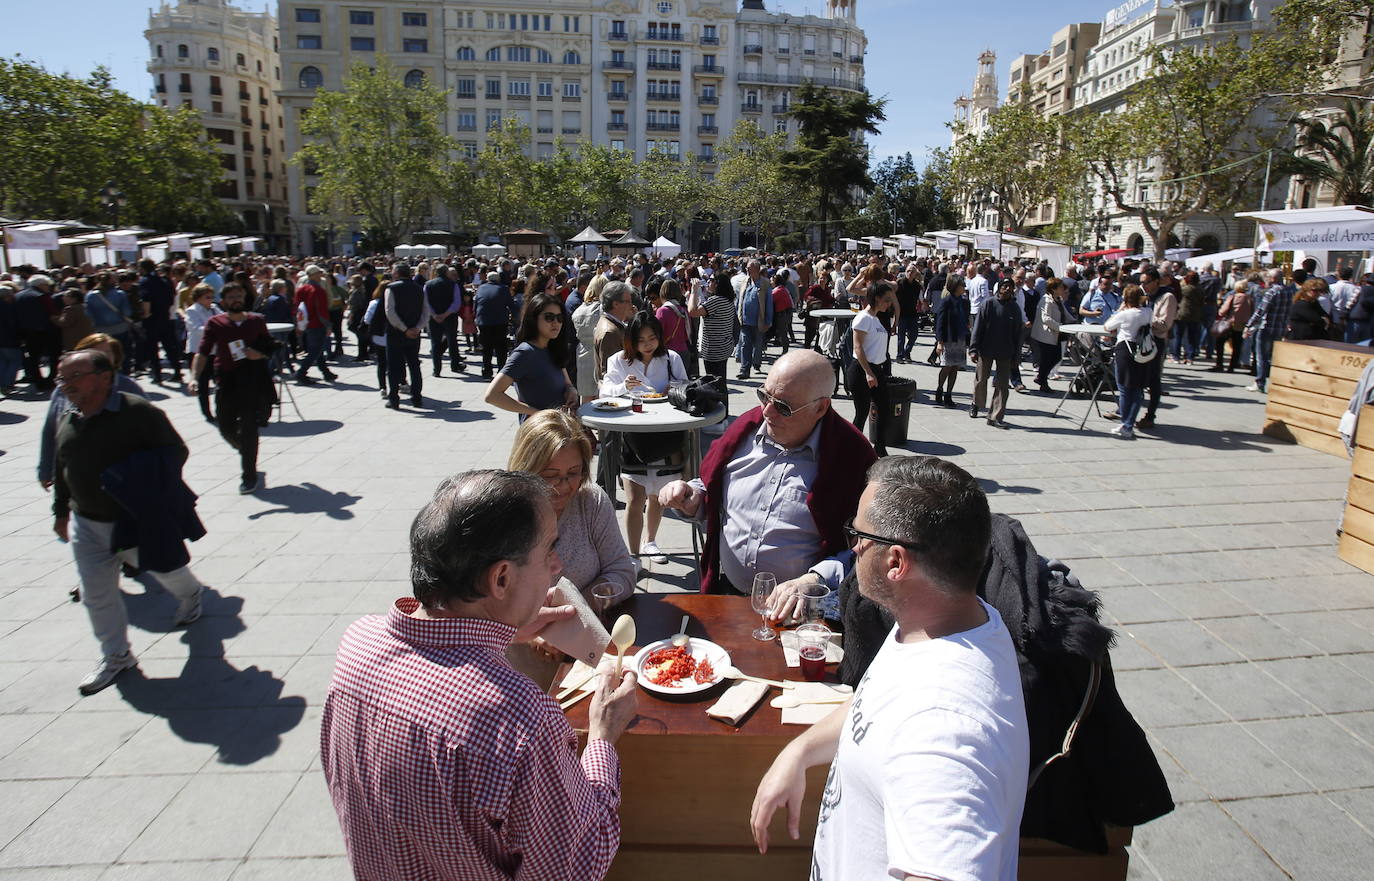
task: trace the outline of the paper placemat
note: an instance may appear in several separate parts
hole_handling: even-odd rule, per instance
[[[740,722],[767,693],[769,686],[751,681],[739,681],[724,692],[716,702],[706,710],[708,716],[725,721],[736,727]]]
[[[782,724],[810,725],[819,722],[844,704],[838,703],[824,703],[822,704],[803,704],[799,706],[783,709],[781,713]],[[790,696],[794,696],[802,700],[812,700],[834,696],[838,692],[833,684],[814,682],[802,682],[786,693]]]
[[[797,646],[798,644],[796,630],[783,630],[780,635],[786,666],[791,667],[800,667],[800,660]],[[843,659],[844,653],[842,646],[842,633],[832,633],[827,651],[826,664],[840,663]]]

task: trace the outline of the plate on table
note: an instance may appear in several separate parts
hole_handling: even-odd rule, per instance
[[[625,411],[630,409],[631,405],[628,401],[613,399],[602,399],[594,401],[592,405],[594,409],[604,411]]]
[[[721,646],[704,639],[690,637],[688,643],[683,649],[692,659],[692,673],[674,681],[664,675],[674,661],[673,656],[662,654],[673,650],[671,638],[659,640],[642,648],[631,660],[630,667],[637,675],[638,683],[648,691],[668,695],[694,694],[707,690],[723,680],[720,671],[730,665],[730,655]]]
[[[668,395],[654,392],[656,393],[647,393],[641,396],[641,400],[646,404],[655,404],[668,403]]]

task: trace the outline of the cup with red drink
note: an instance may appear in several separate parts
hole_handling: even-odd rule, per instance
[[[833,632],[824,623],[808,623],[796,628],[797,640],[797,647],[802,675],[808,681],[820,681],[824,679],[828,649]]]

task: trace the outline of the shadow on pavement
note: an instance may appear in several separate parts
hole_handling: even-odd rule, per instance
[[[174,734],[185,741],[215,745],[219,763],[248,766],[278,751],[282,735],[299,725],[308,704],[303,696],[282,696],[284,682],[269,671],[252,666],[241,671],[224,659],[224,639],[243,633],[242,598],[222,595],[207,587],[203,597],[204,617],[187,628],[180,641],[188,646],[189,657],[177,678],[148,678],[140,668],[126,672],[114,684],[129,705],[140,712],[165,718]],[[150,630],[165,628],[172,604],[164,591],[125,596],[131,622]]]
[[[963,454],[967,452],[966,448],[953,444],[935,441],[920,441],[910,440],[898,448],[910,451],[920,455],[940,457],[950,457]]]
[[[13,413],[0,411],[0,425],[18,424],[28,420],[28,416],[23,414]]]
[[[274,421],[260,429],[260,435],[268,437],[301,437],[318,435],[337,430],[343,427],[343,423],[336,420],[304,420],[296,422],[280,422]]]
[[[347,509],[362,498],[345,492],[330,492],[313,483],[307,482],[299,485],[289,485],[261,488],[254,495],[258,498],[278,506],[251,514],[247,519],[254,520],[275,513],[322,513],[336,520],[352,519],[355,514]]]
[[[1012,494],[1039,494],[1044,491],[1037,487],[1028,486],[1010,485],[1003,484],[993,479],[985,478],[977,478],[977,481],[986,494],[999,493],[997,492]]]
[[[486,411],[472,411],[460,409],[461,402],[456,401],[452,402],[437,401],[431,398],[426,398],[423,410],[417,411],[425,419],[437,419],[452,423],[461,423],[490,420],[496,418],[493,413]]]

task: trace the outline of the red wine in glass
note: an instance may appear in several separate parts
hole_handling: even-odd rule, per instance
[[[824,677],[826,664],[826,649],[821,646],[807,646],[799,650],[801,671],[805,680],[810,681],[822,681]]]

